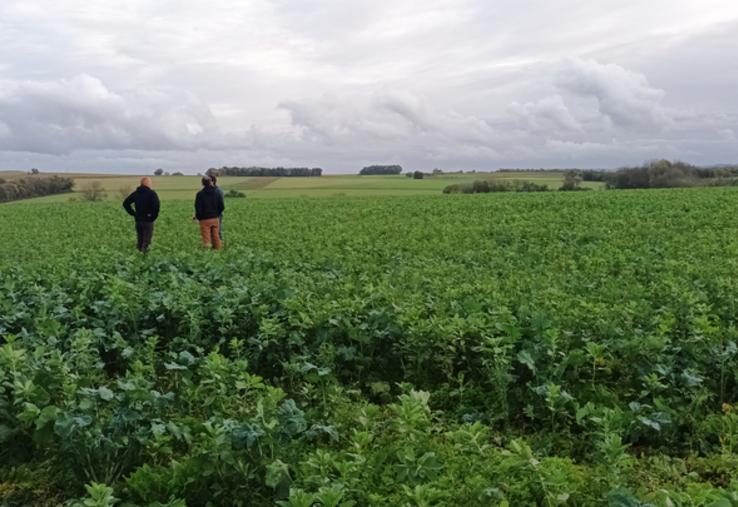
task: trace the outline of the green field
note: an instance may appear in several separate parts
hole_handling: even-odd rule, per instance
[[[521,172],[517,173],[474,173],[442,175],[416,180],[403,176],[328,175],[315,178],[289,177],[280,178],[262,177],[220,177],[218,183],[227,191],[232,189],[241,191],[254,198],[317,197],[369,196],[402,196],[439,194],[448,184],[484,179],[492,181],[508,181],[512,180],[529,181],[549,185],[550,190],[557,190],[565,176],[559,172],[534,173]],[[75,181],[74,193],[37,198],[33,202],[62,202],[77,198],[81,190],[94,182],[100,183],[105,190],[109,200],[122,200],[122,195],[133,190],[138,184],[141,176],[126,176],[83,174],[73,174]],[[194,194],[200,189],[200,176],[162,176],[152,178],[155,189],[163,200],[181,200],[194,199]],[[590,188],[601,188],[602,184],[595,182],[584,182],[582,186]],[[21,177],[22,173],[0,173],[4,178]]]
[[[116,202],[44,202],[44,198],[0,207],[0,505],[54,505],[87,496],[86,505],[116,505],[451,506],[499,505],[738,506],[738,190],[731,188],[519,194],[441,195],[444,178],[415,181],[401,177],[327,177],[254,183],[254,179],[223,179],[224,188],[246,188],[250,199],[226,199],[224,252],[201,251],[189,199],[196,188],[195,178],[170,177],[154,180],[164,201],[149,255],[137,255],[132,222]],[[111,190],[133,179],[105,178]]]

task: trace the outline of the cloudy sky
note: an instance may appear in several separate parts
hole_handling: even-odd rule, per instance
[[[407,169],[493,169],[503,167],[613,167],[664,157],[702,164],[738,162],[738,3],[734,0],[127,0],[1,0],[0,5],[0,169],[85,170],[140,172],[159,167],[193,173],[221,165],[275,165],[320,166],[331,172],[354,172],[368,163],[400,163]]]

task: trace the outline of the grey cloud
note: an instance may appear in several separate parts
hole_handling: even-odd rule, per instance
[[[728,128],[724,128],[726,129],[719,129],[718,133],[721,138],[726,141],[735,141],[737,140],[735,130]]]
[[[544,1],[427,0],[421,8],[415,0],[211,0],[132,0],[124,2],[109,0],[7,0],[0,3],[0,168],[23,168],[32,164],[48,168],[138,169],[153,164],[191,171],[218,164],[308,164],[340,172],[368,162],[395,160],[410,168],[446,167],[488,169],[503,166],[615,166],[657,156],[671,156],[701,163],[737,161],[738,72],[730,65],[737,55],[738,4],[729,0],[660,0]]]
[[[545,147],[556,153],[564,155],[574,159],[581,156],[593,156],[610,155],[620,148],[619,142],[615,141],[608,143],[586,142],[576,142],[557,139],[550,139],[545,142]]]
[[[378,90],[370,93],[353,95],[349,98],[325,96],[315,100],[285,102],[281,106],[290,113],[293,124],[304,133],[303,139],[308,142],[337,144],[344,143],[348,150],[371,143],[385,151],[391,149],[402,153],[406,156],[428,155],[441,150],[451,153],[454,149],[461,156],[472,148],[491,148],[496,133],[485,120],[451,110],[443,110],[428,104],[426,100],[405,91]],[[418,150],[418,154],[408,153],[408,148]]]
[[[412,122],[408,121],[404,117],[400,118],[381,108],[373,107],[371,100],[366,97],[356,96],[339,98],[335,96],[326,95],[317,99],[281,102],[280,107],[289,113],[293,125],[300,129],[306,141],[313,141],[317,143],[348,143],[361,139],[384,140],[389,141],[407,138],[413,128]]]
[[[140,149],[145,150],[194,149],[215,143],[218,129],[215,119],[206,106],[194,97],[174,90],[145,90],[113,91],[98,79],[88,75],[81,75],[74,78],[48,82],[26,81],[0,83],[0,150],[63,154],[86,149]]]

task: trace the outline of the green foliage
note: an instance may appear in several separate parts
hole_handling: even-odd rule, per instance
[[[8,181],[0,177],[0,203],[5,202],[49,195],[71,192],[74,183],[73,179],[59,176],[45,177],[33,172],[33,176],[15,179]]]
[[[318,177],[322,175],[322,168],[317,168],[297,167],[293,168],[277,167],[273,168],[261,167],[227,167],[225,166],[218,169],[212,167],[205,173],[209,175],[224,176],[255,177]]]
[[[157,224],[155,251],[145,258],[132,252],[133,233],[116,203],[18,204],[0,208],[1,256],[15,261],[0,264],[0,505],[305,505],[735,505],[738,482],[738,329],[735,325],[738,257],[735,188],[663,191],[550,193],[535,196],[506,193],[491,199],[445,199],[440,196],[402,199],[238,200],[229,209],[232,242],[218,259],[199,251],[197,232],[187,228],[190,203],[170,203]],[[19,235],[12,217],[22,211],[24,233]],[[76,223],[76,236],[68,235],[68,223]]]
[[[582,181],[582,176],[578,172],[574,171],[570,171],[565,174],[564,180],[559,190],[562,191],[571,191],[586,190],[580,186]]]
[[[678,161],[671,161],[662,159],[648,162],[638,167],[627,167],[606,175],[604,179],[607,183],[607,188],[665,188],[699,186],[718,186],[735,185],[738,174],[738,167],[732,166],[708,168],[702,168]]]
[[[400,165],[373,165],[362,168],[359,173],[361,175],[399,175],[403,170]]]
[[[76,507],[114,507],[120,500],[113,496],[113,488],[112,488],[103,484],[94,483],[94,482],[86,486],[87,497],[79,502],[72,504]]]
[[[492,180],[476,180],[469,183],[460,183],[449,185],[443,189],[443,194],[460,193],[468,194],[479,193],[502,192],[543,192],[548,191],[548,186],[544,184],[538,184],[534,182],[514,180],[508,181],[502,180],[498,181]]]
[[[104,189],[101,182],[97,181],[93,181],[82,188],[80,195],[80,200],[89,202],[93,202],[100,201],[106,198],[107,194]]]

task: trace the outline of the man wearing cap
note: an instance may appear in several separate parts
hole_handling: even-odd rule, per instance
[[[127,213],[135,218],[137,238],[137,248],[141,253],[146,253],[151,243],[154,229],[154,223],[158,216],[160,208],[160,202],[157,194],[152,188],[152,180],[148,177],[143,177],[140,182],[140,186],[125,199],[123,206]]]

